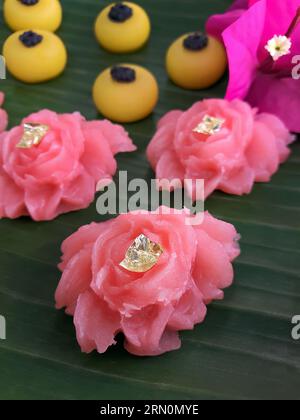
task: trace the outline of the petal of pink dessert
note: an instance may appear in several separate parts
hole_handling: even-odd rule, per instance
[[[115,340],[115,336],[120,328],[120,317],[118,313],[111,311],[106,303],[100,299],[91,291],[87,291],[79,296],[74,316],[74,322],[76,329],[77,339],[83,352],[90,353],[96,348],[99,353],[103,353],[112,345],[116,344]]]
[[[61,189],[57,186],[49,185],[50,186],[45,186],[42,190],[37,187],[31,188],[24,192],[24,202],[27,210],[31,215],[32,219],[36,221],[47,220],[51,220],[57,216],[57,212],[56,210],[60,203],[62,195]]]
[[[159,180],[165,179],[167,180],[174,181],[177,179],[182,182],[185,178],[185,173],[184,168],[181,164],[176,155],[175,151],[170,150],[163,153],[158,161],[156,168],[156,175]],[[172,191],[174,188],[173,186],[172,188],[167,188]],[[179,183],[174,183],[175,185]]]
[[[134,152],[137,148],[132,142],[128,134],[122,126],[117,124],[114,124],[107,120],[100,121],[101,126],[101,130],[103,134],[106,138],[110,145],[111,150],[114,155],[122,152]]]
[[[124,318],[122,322],[122,329],[126,337],[125,348],[133,354],[140,356],[154,356],[162,354],[166,352],[179,349],[182,346],[177,332],[165,329],[173,310],[172,305],[159,308],[157,305],[153,305],[136,314],[129,318]],[[144,328],[145,319],[147,319],[147,329]]]
[[[94,245],[95,242],[102,231],[109,228],[112,221],[108,221],[100,224],[98,223],[92,223],[89,225],[84,226],[79,229],[64,241],[62,245],[62,254],[63,252],[62,262],[59,266],[60,270],[65,270],[67,264],[76,254],[80,252],[86,247],[90,245]]]
[[[273,134],[266,124],[257,122],[254,129],[254,135],[252,143],[249,146],[247,150],[247,158],[250,166],[254,169],[256,176],[256,180],[262,182],[268,182],[273,174],[278,170],[280,163],[280,156],[278,152],[278,146],[275,137],[273,141],[271,141]]]
[[[0,218],[7,217],[14,219],[27,214],[26,209],[24,203],[24,195],[23,191],[19,188],[17,186],[8,176],[0,170],[0,192],[1,190],[0,199]]]
[[[203,296],[205,304],[217,299],[223,299],[224,295],[222,289],[229,287],[232,283],[234,274],[232,265],[224,248],[221,244],[215,241],[204,232],[199,229],[197,234],[198,238],[198,245],[197,254],[193,274],[196,284]]]
[[[24,215],[26,215],[26,209],[24,203],[24,193],[6,173],[3,169],[3,141],[5,136],[5,132],[0,135],[0,218],[7,217],[14,219]]]
[[[255,172],[251,167],[247,161],[245,160],[244,164],[241,163],[241,166],[235,168],[228,172],[227,178],[220,180],[219,186],[218,188],[224,192],[229,194],[240,195],[249,194],[252,190],[254,183],[256,179]]]
[[[84,131],[86,140],[85,143],[85,151],[82,160],[83,165],[86,167],[88,172],[92,175],[94,179],[99,179],[104,178],[108,175],[116,172],[117,166],[116,162],[113,156],[111,146],[108,142],[106,137],[102,134],[103,126],[101,121],[93,121],[91,122],[85,122],[83,126]]]
[[[207,309],[203,301],[203,296],[202,294],[194,282],[191,282],[191,286],[182,296],[178,302],[174,306],[174,310],[169,320],[168,325],[170,329],[178,331],[183,330],[192,330],[196,324],[202,323],[205,318],[207,313]]]
[[[158,129],[156,134],[149,145],[147,151],[147,155],[150,162],[154,167],[157,165],[163,153],[167,151],[170,146],[171,149],[175,133],[175,129],[178,118],[182,113],[182,112],[173,111],[173,112],[166,114],[158,123]]]
[[[56,306],[57,309],[61,309],[65,307],[68,314],[73,315],[72,309],[77,302],[78,297],[87,290],[89,289],[92,276],[91,265],[91,258],[92,246],[86,245],[83,249],[71,258],[65,268],[60,282],[55,294]]]
[[[238,242],[240,237],[233,224],[227,223],[212,216],[210,213],[206,212],[203,222],[197,229],[201,229],[207,233],[209,237],[219,242],[224,248],[231,261],[237,258],[240,254],[240,248]]]

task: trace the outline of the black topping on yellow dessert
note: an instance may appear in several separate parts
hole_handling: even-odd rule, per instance
[[[109,18],[113,21],[118,23],[122,23],[131,18],[133,14],[133,10],[122,2],[118,3],[116,3],[111,9],[109,13]]]
[[[24,5],[31,6],[36,4],[40,1],[38,0],[18,0]]]
[[[111,73],[112,79],[118,82],[125,83],[130,83],[136,80],[136,73],[134,69],[128,67],[122,66],[116,66],[111,69]]]
[[[186,49],[194,51],[199,51],[207,47],[208,43],[208,36],[202,33],[195,33],[191,35],[190,35],[186,38],[185,39],[183,44]]]
[[[43,40],[43,36],[36,33],[32,31],[25,31],[19,38],[21,42],[22,42],[24,46],[29,47],[27,48],[33,47],[39,44]]]

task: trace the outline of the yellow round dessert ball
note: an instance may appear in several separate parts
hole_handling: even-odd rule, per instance
[[[142,67],[135,65],[127,64],[123,64],[105,70],[99,75],[94,84],[93,89],[93,98],[99,112],[107,118],[117,122],[126,123],[138,121],[147,117],[153,110],[157,103],[159,95],[159,90],[157,82],[153,75],[149,71]]]
[[[96,20],[95,27],[95,31],[96,37],[102,47],[111,52],[118,53],[126,53],[134,51],[142,47],[147,41],[149,39],[151,28],[150,20],[146,12],[139,6],[130,2],[119,2],[106,7],[99,15]]]
[[[62,18],[62,8],[59,0],[5,0],[3,8],[5,20],[9,27],[14,31],[24,30],[28,28],[35,28],[55,32],[61,24]]]
[[[167,53],[166,60],[166,66],[169,77],[176,85],[186,89],[205,89],[216,83],[223,75],[227,67],[227,58],[225,49],[221,43],[213,37],[198,33],[184,35],[175,41],[170,47]]]
[[[67,61],[67,51],[61,39],[56,35],[51,32],[36,29],[32,31],[18,31],[9,36],[5,42],[3,48],[3,55],[6,61],[7,68],[14,77],[26,83],[40,83],[57,77],[65,68]]]

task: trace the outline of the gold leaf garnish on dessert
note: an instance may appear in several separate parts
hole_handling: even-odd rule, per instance
[[[131,272],[139,273],[143,273],[148,271],[154,267],[157,263],[160,257],[164,252],[162,247],[158,244],[152,241],[144,235],[142,234],[136,238],[134,242],[129,248],[126,253],[125,259],[120,263],[120,266]]]
[[[41,142],[42,140],[49,130],[49,127],[46,125],[34,123],[24,123],[23,126],[24,132],[22,137],[20,141],[17,145],[18,148],[25,148],[23,149],[31,148],[34,146],[38,146]]]
[[[286,36],[280,35],[276,35],[271,39],[270,39],[265,47],[265,48],[270,54],[274,61],[276,61],[283,56],[290,54],[292,45],[291,39]]]
[[[204,115],[202,122],[198,124],[198,126],[194,128],[193,132],[201,134],[209,135],[213,135],[219,132],[222,128],[222,127],[225,122],[225,120],[220,118],[216,118],[208,115]]]

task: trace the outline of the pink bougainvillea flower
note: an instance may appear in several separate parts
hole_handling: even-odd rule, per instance
[[[0,109],[0,133],[2,133],[7,128],[8,120],[8,116],[6,112],[6,111],[1,108]],[[3,104],[4,100],[4,95],[1,91],[0,93],[0,108]]]
[[[1,135],[0,150],[0,217],[15,218],[28,215],[37,221],[53,219],[60,214],[88,207],[95,195],[97,182],[103,178],[110,178],[116,171],[116,162],[113,156],[119,152],[133,151],[135,148],[124,129],[107,121],[87,121],[79,113],[67,114],[58,114],[46,109],[25,118],[22,124]],[[35,124],[42,124],[48,127],[47,132],[40,143],[30,148],[23,148],[17,147],[24,134],[24,123]]]
[[[284,121],[290,131],[300,132],[300,121],[295,110],[300,108],[300,78],[292,78],[292,72],[296,64],[293,58],[300,55],[300,0],[291,0],[287,1],[277,0],[249,0],[247,6],[246,2],[242,2],[239,7],[246,6],[245,8],[234,8],[223,15],[214,16],[209,19],[207,25],[207,30],[210,34],[223,39],[227,52],[229,64],[230,78],[226,95],[227,99],[241,98],[246,100],[253,106],[258,107],[261,112],[269,112],[275,114]],[[275,37],[286,37],[286,46],[289,41],[292,47],[279,56],[269,52],[267,46]]]
[[[247,103],[237,99],[232,101],[217,99],[209,99],[197,103],[185,112],[179,111],[173,111],[164,116],[158,125],[157,131],[148,148],[147,155],[158,180],[165,180],[205,179],[205,197],[209,196],[214,190],[221,190],[227,193],[240,195],[250,193],[255,182],[268,182],[273,174],[278,170],[280,164],[286,160],[290,152],[288,146],[294,139],[285,126],[276,116],[264,113],[260,114]],[[198,130],[207,116],[220,120],[221,124],[216,131],[210,134],[203,133]],[[188,192],[193,199],[197,198],[195,184],[193,182],[193,188]],[[162,188],[169,189],[172,184],[161,182]]]
[[[215,299],[223,299],[223,289],[231,285],[234,277],[232,262],[240,253],[238,242],[239,237],[234,227],[205,213],[203,224],[192,226],[186,223],[186,217],[192,217],[185,209],[176,214],[166,207],[161,207],[158,212],[142,214],[137,212],[124,214],[111,221],[84,226],[66,240],[62,246],[63,258],[59,267],[63,273],[56,292],[56,305],[57,309],[66,308],[67,313],[74,316],[77,338],[83,352],[90,352],[96,349],[100,353],[104,353],[115,341],[116,335],[121,332],[125,335],[125,347],[131,353],[141,356],[153,356],[177,349],[182,345],[177,331],[193,329],[195,325],[202,322],[206,315],[206,305]],[[132,244],[141,234],[164,249],[155,266],[146,272],[132,272],[120,265]]]

